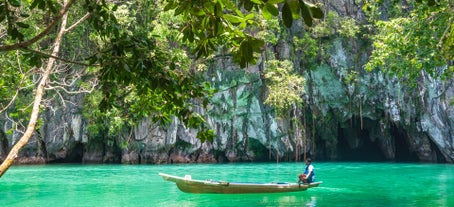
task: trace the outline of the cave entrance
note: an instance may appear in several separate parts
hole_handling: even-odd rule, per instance
[[[338,128],[339,131],[338,136],[337,151],[338,149],[338,161],[350,161],[371,162],[375,162],[386,161],[386,157],[383,153],[378,144],[375,140],[373,142],[370,136],[369,130],[366,128],[361,129],[361,127],[353,123],[348,127],[342,128],[340,125]]]
[[[53,163],[82,163],[83,157],[84,148],[84,144],[79,142],[72,146],[71,146],[67,153],[67,154],[66,158],[53,161],[55,162]]]
[[[398,162],[417,162],[420,160],[419,159],[416,153],[417,152],[412,151],[408,140],[408,134],[404,131],[400,129],[393,124],[391,124],[391,136],[393,137],[395,144],[395,161]]]
[[[9,146],[8,139],[5,133],[1,130],[0,131],[0,161],[2,157],[6,157],[8,155],[9,151]]]

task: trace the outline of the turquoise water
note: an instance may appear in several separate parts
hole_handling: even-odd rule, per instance
[[[202,194],[187,194],[179,191],[175,184],[164,180],[157,174],[161,172],[181,176],[191,174],[193,179],[211,179],[244,182],[296,182],[297,176],[305,168],[303,163],[257,163],[237,164],[198,164],[176,165],[54,165],[32,166],[13,166],[0,180],[0,206],[61,206],[65,207],[80,206],[153,206],[160,207],[232,206],[244,207],[265,206],[400,206],[454,206],[454,165],[430,164],[363,163],[314,163],[316,170],[316,179],[324,183],[318,187],[301,192],[289,193],[263,194],[222,195]]]

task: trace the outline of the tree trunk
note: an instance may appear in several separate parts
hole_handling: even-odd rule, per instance
[[[0,178],[6,172],[13,163],[18,156],[19,151],[26,145],[33,134],[37,123],[40,110],[41,101],[44,94],[44,90],[55,62],[55,58],[49,58],[48,63],[42,75],[41,81],[39,83],[37,87],[33,106],[30,118],[29,123],[25,132],[19,140],[13,147],[6,158],[0,166]],[[62,18],[61,27],[56,38],[52,56],[57,56],[60,48],[61,41],[66,29],[67,17],[67,11]],[[68,6],[65,0],[64,4]]]

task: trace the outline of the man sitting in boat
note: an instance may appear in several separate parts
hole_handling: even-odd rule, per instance
[[[304,183],[311,183],[315,181],[315,174],[313,165],[310,163],[312,163],[311,158],[307,158],[306,161],[306,165],[305,169],[304,174],[300,174],[299,177],[299,183],[303,182]]]

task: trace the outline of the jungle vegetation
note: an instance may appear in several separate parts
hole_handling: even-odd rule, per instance
[[[306,32],[305,38],[293,40],[304,53],[304,63],[309,69],[317,57],[326,53],[318,40],[328,35],[342,35],[356,39],[360,34],[369,33],[373,44],[373,51],[364,69],[369,71],[380,70],[406,79],[411,85],[423,70],[440,77],[450,78],[454,69],[454,5],[452,1],[436,0],[403,1],[391,0],[370,1],[366,0],[355,0],[367,14],[367,23],[358,23],[354,19],[323,12],[323,1],[281,0],[196,0],[192,1],[166,0],[151,1],[145,0],[124,1],[120,0],[5,0],[0,2],[0,60],[2,67],[0,74],[0,112],[15,122],[15,130],[24,132],[0,167],[0,177],[11,166],[21,149],[40,126],[40,110],[54,110],[50,102],[59,102],[63,106],[71,103],[64,99],[65,94],[83,94],[86,100],[83,108],[85,118],[90,121],[89,130],[95,136],[106,138],[113,136],[125,125],[132,125],[143,117],[149,117],[165,126],[175,115],[189,127],[199,129],[198,137],[203,141],[211,139],[215,134],[205,122],[204,117],[193,109],[197,106],[206,106],[210,101],[209,96],[215,92],[202,75],[207,66],[204,62],[220,52],[232,54],[235,60],[242,69],[256,63],[266,44],[272,44],[278,40],[273,31],[292,27],[298,21],[304,22]],[[268,82],[269,94],[266,102],[278,112],[304,103],[302,99],[304,79],[297,71],[292,70],[292,64],[283,60],[277,60],[270,54],[269,68],[264,75]],[[286,87],[281,84],[290,84],[294,86],[285,98],[276,93]]]

